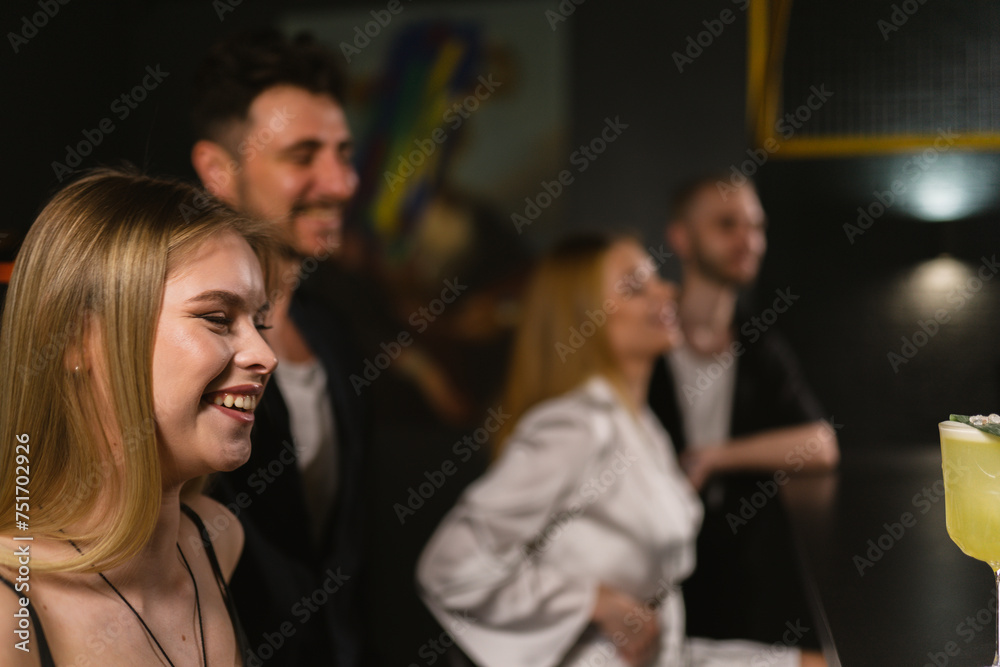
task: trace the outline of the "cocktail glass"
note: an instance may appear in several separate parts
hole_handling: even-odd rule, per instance
[[[1000,438],[963,423],[952,421],[939,422],[946,506],[946,522],[948,534],[965,554],[988,563],[994,573],[1000,602]],[[1000,667],[1000,614],[998,614],[998,649],[991,667]]]

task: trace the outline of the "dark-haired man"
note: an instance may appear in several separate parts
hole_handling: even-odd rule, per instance
[[[743,317],[737,311],[739,293],[756,279],[766,247],[765,214],[752,183],[732,188],[725,177],[708,177],[691,182],[676,194],[665,236],[682,262],[683,282],[677,310],[686,341],[655,367],[648,401],[672,436],[689,479],[702,493],[707,509],[698,545],[698,569],[684,587],[691,634],[719,637],[744,637],[767,642],[779,641],[787,623],[806,612],[795,574],[786,522],[776,494],[792,472],[833,468],[838,459],[837,437],[805,382],[793,353],[770,325],[799,298],[791,290],[781,290],[767,299],[767,309]],[[753,516],[741,505],[752,501]]]
[[[347,337],[347,327],[321,295],[309,292],[309,277],[319,263],[337,252],[345,210],[359,183],[352,161],[352,137],[343,111],[344,83],[333,55],[307,38],[288,40],[275,31],[236,35],[213,46],[198,75],[193,115],[196,139],[190,158],[205,188],[236,209],[272,221],[283,237],[285,250],[276,291],[271,294],[273,328],[266,336],[281,363],[257,413],[250,462],[221,478],[215,494],[235,510],[245,527],[247,547],[231,583],[252,651],[245,664],[356,666],[361,664],[358,587],[361,561],[361,473],[364,438],[357,396],[347,382],[357,358]]]

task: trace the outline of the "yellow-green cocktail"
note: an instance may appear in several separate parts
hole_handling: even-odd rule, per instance
[[[953,421],[939,422],[946,507],[946,522],[948,534],[964,553],[989,564],[994,574],[1000,592],[1000,437],[955,420],[957,418],[986,427],[1000,427],[1000,417],[995,415],[966,418],[952,415]],[[1000,667],[1000,650],[995,655],[992,667]],[[998,642],[1000,642],[1000,616],[998,616]]]
[[[945,489],[947,530],[953,541],[969,556],[989,563],[995,571],[1000,567],[1000,438],[959,422],[949,421],[939,423]]]

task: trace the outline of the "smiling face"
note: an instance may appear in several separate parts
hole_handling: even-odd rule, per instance
[[[676,232],[687,238],[674,246],[689,269],[696,270],[708,279],[723,285],[738,287],[746,286],[756,278],[766,247],[766,216],[754,188],[747,185],[738,188],[723,198],[714,185],[705,185],[696,195],[691,202],[684,220],[676,222]]]
[[[289,246],[301,257],[326,257],[335,252],[340,243],[344,211],[358,186],[358,177],[352,162],[352,137],[341,105],[328,95],[311,93],[301,88],[290,86],[276,86],[261,93],[252,103],[236,155],[241,168],[220,196],[239,210],[282,225]]]
[[[257,257],[244,239],[231,231],[213,236],[168,272],[154,341],[152,378],[155,416],[165,482],[171,477],[180,482],[212,472],[233,470],[250,458],[250,431],[254,421],[253,411],[276,364],[275,356],[259,332],[267,308],[264,282]]]
[[[625,240],[616,243],[609,249],[605,258],[603,283],[605,299],[610,299],[614,305],[607,317],[607,337],[612,354],[619,362],[636,361],[647,361],[668,350],[681,342],[683,337],[676,316],[676,288],[659,277],[652,259],[635,241]]]

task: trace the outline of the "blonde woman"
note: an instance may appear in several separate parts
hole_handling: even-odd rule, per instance
[[[236,468],[248,458],[255,406],[277,362],[261,335],[267,309],[264,269],[269,266],[274,244],[265,227],[235,215],[184,184],[109,171],[89,175],[61,190],[36,219],[17,258],[0,330],[0,508],[0,635],[0,664],[10,667],[25,665],[241,665],[247,653],[225,583],[242,549],[242,531],[234,516],[187,483],[211,472]]]
[[[678,467],[668,437],[646,405],[646,392],[654,359],[679,341],[673,289],[659,279],[651,259],[636,241],[593,236],[564,242],[542,261],[528,291],[502,407],[512,415],[497,438],[497,460],[483,478],[471,485],[428,543],[418,566],[418,581],[428,607],[479,667],[746,665],[823,665],[819,656],[801,656],[799,650],[740,641],[722,642],[685,638],[683,599],[678,587],[695,566],[694,541],[703,512],[697,496]]]

